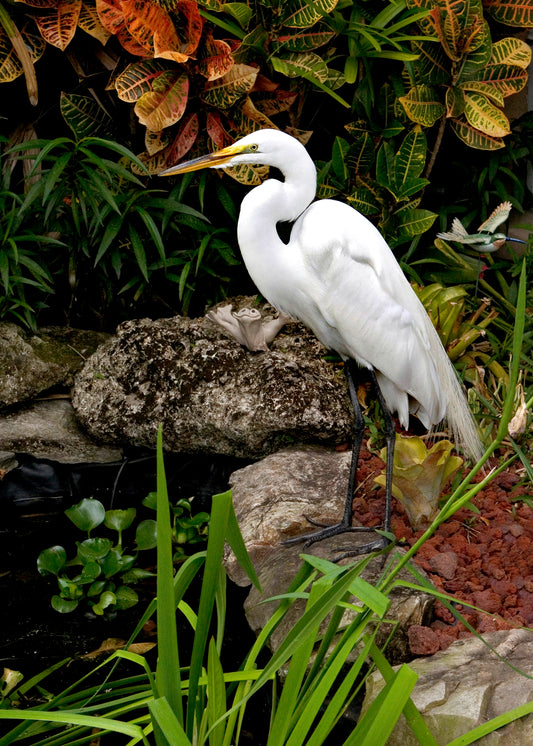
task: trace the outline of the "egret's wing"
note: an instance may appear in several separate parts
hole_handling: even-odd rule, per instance
[[[511,202],[505,201],[499,205],[483,223],[479,226],[478,231],[493,233],[502,224],[508,219],[512,206]]]
[[[427,315],[383,238],[371,223],[348,206],[325,199],[309,208],[294,238],[303,256],[307,273],[306,285],[314,302],[308,304],[306,318],[299,313],[300,318],[311,327],[322,341],[339,352],[379,371],[386,390],[386,400],[393,411],[397,411],[403,424],[408,424],[409,396],[419,402],[428,422],[434,424],[444,417],[445,405],[438,383],[438,368],[433,350],[433,339],[436,335]]]

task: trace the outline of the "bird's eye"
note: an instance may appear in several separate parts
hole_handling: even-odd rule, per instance
[[[257,151],[258,149],[258,145],[254,143],[249,146],[249,150],[253,152]]]

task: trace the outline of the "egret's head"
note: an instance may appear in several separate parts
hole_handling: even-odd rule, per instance
[[[305,150],[301,144],[294,138],[287,134],[275,129],[263,129],[249,134],[226,148],[173,166],[159,173],[160,176],[169,176],[207,168],[225,168],[242,164],[257,165],[267,165],[280,168],[285,163],[295,154],[295,148]]]

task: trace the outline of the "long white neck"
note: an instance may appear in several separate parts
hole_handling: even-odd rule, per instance
[[[242,201],[238,224],[238,242],[248,271],[258,288],[273,303],[271,288],[265,287],[265,277],[273,277],[276,270],[281,271],[286,255],[291,249],[281,241],[276,228],[277,223],[296,220],[314,199],[316,191],[316,168],[302,145],[302,154],[296,163],[275,164],[282,172],[285,178],[284,182],[274,179],[269,179],[249,192]]]

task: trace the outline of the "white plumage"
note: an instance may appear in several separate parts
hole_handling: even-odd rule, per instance
[[[382,236],[369,220],[346,204],[333,200],[313,201],[316,191],[316,169],[305,148],[295,138],[276,130],[261,130],[246,136],[224,150],[169,168],[164,174],[170,175],[207,167],[223,168],[243,163],[272,165],[283,173],[284,181],[269,179],[249,192],[242,201],[238,225],[238,240],[245,264],[257,288],[275,307],[310,327],[326,347],[336,350],[345,360],[353,359],[361,366],[374,371],[387,406],[397,414],[402,426],[408,428],[409,414],[415,414],[428,430],[446,418],[456,441],[474,460],[480,456],[481,448],[475,425],[454,369],[427,314]],[[289,241],[286,245],[279,237],[276,224],[283,221],[294,222]]]

